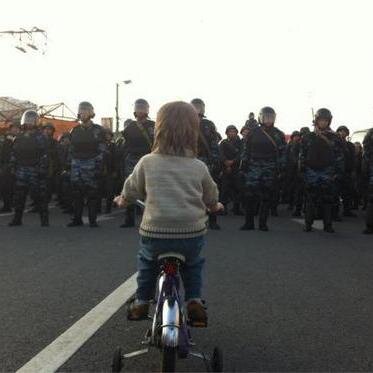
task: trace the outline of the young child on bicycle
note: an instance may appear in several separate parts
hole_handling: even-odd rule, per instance
[[[124,184],[122,193],[114,200],[122,208],[138,199],[145,200],[145,208],[140,228],[140,249],[137,256],[137,264],[138,270],[136,299],[129,305],[128,316],[129,320],[140,320],[148,317],[149,303],[154,297],[159,268],[157,262],[158,255],[170,251],[179,253],[186,257],[186,262],[181,268],[188,316],[191,321],[203,325],[207,325],[207,314],[201,298],[203,258],[199,255],[205,243],[204,238],[206,231],[206,209],[216,212],[224,208],[218,201],[218,190],[205,164],[196,158],[199,134],[199,118],[193,106],[184,102],[172,102],[163,106],[158,112],[155,127],[155,139],[152,153],[142,158]]]

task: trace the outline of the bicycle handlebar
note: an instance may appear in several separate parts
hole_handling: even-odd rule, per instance
[[[140,200],[136,200],[136,205],[143,209],[145,208],[145,203],[144,202]]]

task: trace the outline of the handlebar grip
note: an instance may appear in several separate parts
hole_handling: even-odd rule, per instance
[[[140,200],[136,200],[136,205],[143,209],[145,208],[145,203],[144,202]]]

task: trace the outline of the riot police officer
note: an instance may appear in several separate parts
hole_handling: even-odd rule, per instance
[[[284,168],[285,162],[285,149],[286,145],[284,133],[274,126],[276,118],[276,114],[273,108],[269,107],[264,107],[260,110],[259,117],[259,126],[250,130],[244,142],[241,168],[245,175],[245,223],[240,230],[251,230],[255,229],[254,219],[259,203],[259,229],[263,231],[268,231],[267,221],[269,210],[276,192],[277,181]]]
[[[113,140],[113,132],[109,129],[105,129],[105,140],[106,148],[104,160],[104,170],[102,187],[103,195],[102,195],[105,200],[105,213],[107,214],[111,213],[114,196],[115,188],[115,179],[117,174],[116,155],[116,146]]]
[[[134,106],[134,114],[135,120],[126,120],[124,129],[122,132],[122,144],[120,148],[121,157],[122,179],[124,182],[129,175],[133,172],[134,168],[140,159],[145,155],[151,152],[154,139],[154,130],[155,122],[149,119],[149,103],[144,99],[136,99]],[[126,208],[125,215],[125,222],[119,227],[124,228],[133,227],[135,224],[135,206],[131,205]]]
[[[290,141],[287,145],[286,150],[286,164],[285,179],[285,183],[284,194],[286,191],[286,198],[289,204],[289,210],[292,211],[295,205],[295,210],[292,216],[297,217],[301,216],[301,212],[302,206],[300,195],[302,191],[302,184],[299,175],[298,170],[299,156],[301,141],[301,135],[299,131],[293,131],[290,137]]]
[[[71,161],[69,153],[71,141],[70,133],[66,132],[62,134],[59,140],[57,149],[58,161],[60,168],[59,172],[57,176],[57,184],[56,182],[58,201],[63,213],[69,214],[73,214],[73,203],[71,183]]]
[[[368,131],[363,141],[363,154],[362,173],[367,182],[367,197],[366,220],[366,229],[362,232],[365,234],[373,234],[373,128]]]
[[[56,181],[57,175],[60,171],[60,167],[58,153],[58,143],[56,139],[54,139],[55,128],[52,123],[45,123],[42,128],[44,136],[45,136],[48,148],[49,166],[47,178],[47,182],[48,198],[50,202],[53,194],[56,190]]]
[[[255,114],[252,112],[250,112],[248,118],[248,119],[245,123],[244,127],[248,128],[250,130],[257,127],[258,125],[258,123],[256,119],[255,118]]]
[[[5,135],[2,139],[0,149],[0,194],[3,200],[3,206],[0,213],[6,213],[12,211],[13,198],[14,188],[14,179],[10,171],[10,162],[12,151],[13,144],[16,137],[20,132],[20,126],[16,123],[12,123],[9,127],[9,129]]]
[[[200,131],[198,145],[198,158],[206,164],[214,181],[218,184],[219,182],[219,177],[221,170],[221,165],[219,147],[218,143],[219,141],[219,136],[214,123],[205,117],[205,104],[203,100],[199,98],[194,98],[191,102],[197,112],[200,119]],[[215,230],[220,230],[220,227],[217,222],[217,215],[214,213],[209,213],[209,228]]]
[[[44,135],[37,128],[39,117],[36,111],[32,110],[28,110],[22,116],[21,123],[23,130],[15,139],[13,143],[10,163],[11,169],[15,176],[14,206],[15,212],[13,219],[8,226],[17,226],[22,225],[22,218],[25,206],[26,198],[29,193],[41,218],[41,225],[46,228],[49,224],[47,186],[46,180],[48,171],[48,150]]]
[[[341,137],[343,149],[344,157],[344,173],[341,179],[340,192],[342,198],[343,204],[343,215],[347,217],[356,217],[356,215],[351,211],[353,202],[354,192],[354,178],[356,175],[356,162],[355,147],[353,143],[348,140],[349,133],[349,129],[345,126],[339,126],[337,130],[337,134]]]
[[[335,232],[332,226],[332,210],[335,194],[335,183],[341,179],[344,171],[344,163],[342,145],[339,136],[333,132],[330,128],[332,117],[331,111],[325,108],[320,108],[315,115],[314,122],[315,130],[303,138],[300,151],[300,170],[304,178],[306,194],[306,202],[305,223],[304,232],[311,232],[316,213],[316,210],[320,207],[322,212],[324,227],[324,231],[331,233]]]
[[[87,200],[89,223],[90,227],[97,227],[97,211],[99,195],[99,188],[102,175],[104,154],[105,150],[104,135],[102,127],[92,121],[95,115],[93,107],[91,103],[84,101],[79,104],[78,113],[78,117],[80,124],[72,129],[70,135],[70,152],[71,159],[70,166],[73,203],[73,218],[67,227],[74,227],[83,225],[82,217],[85,199]]]
[[[236,126],[230,124],[226,129],[227,138],[222,141],[219,145],[222,163],[221,191],[221,195],[220,199],[223,204],[226,205],[231,201],[233,202],[233,213],[236,215],[242,215],[240,208],[240,179],[239,169],[242,147],[242,141],[238,135],[238,130]]]

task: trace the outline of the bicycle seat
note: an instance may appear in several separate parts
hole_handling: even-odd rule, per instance
[[[160,254],[157,259],[160,261],[167,259],[176,259],[183,263],[185,263],[186,260],[184,256],[181,254],[174,252],[165,252],[167,253]]]

